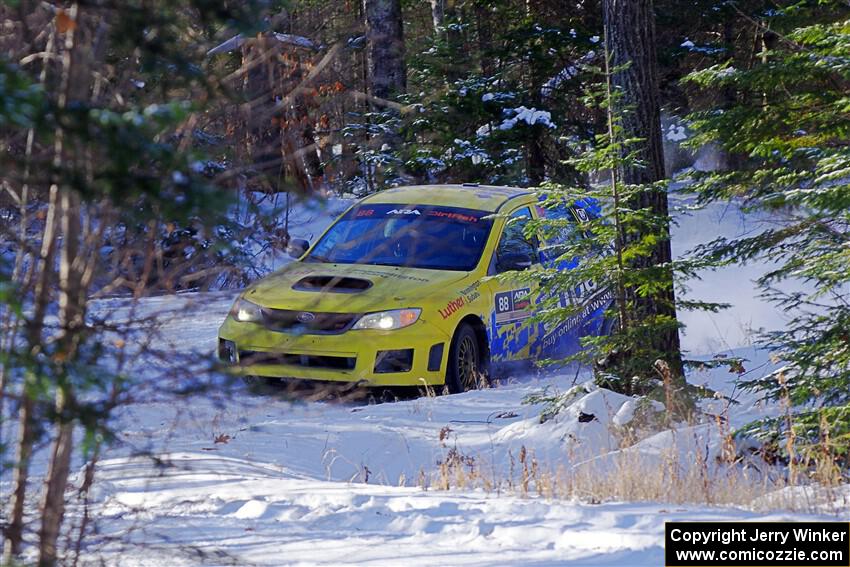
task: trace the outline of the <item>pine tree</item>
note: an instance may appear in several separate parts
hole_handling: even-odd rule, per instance
[[[619,96],[613,99],[612,111],[619,116],[623,139],[634,142],[620,147],[621,159],[613,170],[615,180],[627,186],[648,185],[665,179],[664,160],[661,142],[660,109],[657,63],[655,49],[655,24],[652,0],[631,1],[605,0],[603,4],[605,28],[605,45],[613,71],[610,77],[611,85]],[[646,211],[659,225],[643,228],[638,225],[629,230],[621,230],[619,236],[624,245],[631,240],[643,241],[652,248],[650,254],[624,260],[635,268],[650,273],[657,286],[652,289],[627,283],[622,287],[631,308],[621,326],[628,327],[633,320],[638,325],[649,323],[653,330],[642,338],[662,355],[679,389],[684,390],[684,370],[682,365],[671,261],[667,193],[663,188],[639,191],[617,202],[635,211]],[[646,241],[648,233],[657,237],[651,244]]]
[[[578,103],[585,77],[581,72],[582,64],[599,58],[598,15],[585,7],[565,13],[557,3],[545,1],[507,1],[477,0],[471,3],[444,2],[443,29],[421,44],[420,50],[409,49],[410,68],[408,105],[410,111],[403,116],[406,145],[398,155],[407,173],[419,181],[452,182],[466,181],[529,187],[547,178],[570,183],[577,180],[577,173],[563,159],[575,155],[577,144],[593,135],[587,123],[600,119]]]
[[[826,451],[830,468],[841,462],[846,469],[850,449],[850,305],[847,300],[850,289],[850,116],[848,96],[850,89],[850,22],[845,2],[821,2],[783,8],[751,17],[765,39],[751,67],[741,68],[728,61],[691,73],[686,82],[709,92],[735,91],[734,101],[722,109],[709,108],[691,115],[697,134],[692,144],[716,143],[737,156],[738,167],[702,178],[697,186],[702,202],[735,200],[746,211],[770,218],[773,226],[753,236],[736,239],[720,238],[698,249],[701,258],[723,265],[757,259],[767,260],[770,269],[759,281],[766,297],[793,316],[786,328],[763,335],[762,341],[784,364],[783,369],[765,378],[746,381],[744,387],[761,392],[767,399],[786,400],[793,408],[794,415],[755,422],[743,431],[768,441],[776,452],[806,454]],[[802,283],[804,291],[787,292],[782,285],[794,281]]]
[[[657,213],[649,206],[638,208],[629,205],[650,194],[664,193],[669,189],[665,181],[648,184],[625,184],[617,171],[640,167],[640,139],[626,137],[622,115],[629,110],[622,102],[622,93],[611,85],[611,75],[618,69],[590,68],[586,71],[600,77],[602,82],[591,84],[584,100],[588,107],[600,107],[608,116],[608,128],[596,136],[594,143],[570,163],[579,171],[592,175],[607,174],[607,181],[591,185],[569,186],[548,183],[540,189],[547,212],[542,219],[530,225],[529,230],[541,234],[546,245],[542,251],[552,261],[542,272],[527,276],[541,279],[543,305],[541,321],[554,326],[566,320],[581,316],[589,302],[605,297],[611,300],[604,314],[605,321],[591,321],[583,331],[582,350],[568,359],[594,367],[597,384],[628,395],[649,396],[666,403],[671,416],[686,417],[693,411],[694,390],[671,371],[670,352],[666,345],[651,338],[680,328],[675,318],[645,316],[641,294],[672,296],[673,273],[680,282],[693,275],[700,264],[692,261],[670,261],[660,269],[652,263],[659,242],[668,238],[670,215]],[[701,302],[680,302],[679,308],[717,310],[724,305]],[[578,209],[589,210],[593,215],[563,214]],[[576,297],[572,302],[561,301],[564,292]],[[566,361],[548,360],[552,365]],[[579,295],[570,290],[584,290]]]

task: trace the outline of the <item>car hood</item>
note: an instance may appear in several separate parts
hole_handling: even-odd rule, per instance
[[[468,272],[408,268],[355,264],[312,263],[298,261],[257,282],[247,289],[244,295],[246,299],[265,307],[280,309],[325,312],[358,313],[408,307],[418,307],[417,301],[439,292],[452,294],[451,285],[468,277]]]

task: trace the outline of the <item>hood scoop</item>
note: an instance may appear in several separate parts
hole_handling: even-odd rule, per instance
[[[300,291],[315,292],[348,293],[359,293],[368,289],[372,286],[372,282],[364,279],[341,276],[326,276],[318,275],[316,276],[308,276],[300,280],[293,285],[292,289]]]

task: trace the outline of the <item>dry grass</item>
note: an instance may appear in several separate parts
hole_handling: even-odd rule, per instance
[[[691,453],[674,446],[659,454],[647,454],[628,448],[648,433],[637,434],[632,430],[622,431],[622,449],[575,464],[574,456],[566,453],[559,463],[540,463],[531,449],[522,446],[516,454],[509,452],[503,467],[480,466],[487,461],[486,456],[462,454],[456,446],[447,449],[446,456],[430,474],[421,471],[417,483],[422,489],[465,490],[474,489],[523,497],[574,500],[593,504],[616,501],[629,502],[654,502],[679,505],[733,506],[761,511],[776,510],[812,513],[828,513],[845,509],[836,503],[850,498],[850,493],[827,447],[817,447],[804,456],[797,453],[793,462],[785,466],[757,453],[741,454],[735,444],[727,413],[707,417],[712,419],[722,442],[719,454],[711,452],[698,429],[685,430],[694,436]],[[441,444],[448,436],[445,430],[441,432]]]
[[[478,465],[478,461],[473,455],[463,455],[453,447],[431,475],[420,474],[418,485],[424,489],[481,489],[490,492],[597,503],[612,501],[659,502],[675,504],[725,505],[744,506],[789,485],[783,479],[733,465],[727,466],[713,466],[703,457],[694,454],[688,463],[684,463],[671,451],[669,455],[651,458],[634,452],[621,451],[575,466],[556,465],[540,463],[531,450],[521,447],[517,455],[509,454],[508,470],[503,477],[496,477]]]
[[[611,432],[619,438],[619,450],[601,453],[597,458],[579,460],[565,448],[563,457],[551,462],[541,462],[530,447],[523,446],[497,459],[494,454],[465,454],[458,447],[455,433],[448,425],[440,430],[439,439],[445,454],[432,470],[420,469],[416,478],[398,478],[399,485],[414,485],[426,490],[481,490],[490,493],[596,503],[611,502],[654,502],[675,505],[732,506],[762,511],[773,510],[820,513],[846,509],[838,503],[850,500],[845,473],[838,465],[827,422],[820,424],[824,434],[820,444],[804,450],[798,447],[793,436],[793,413],[787,395],[783,401],[784,417],[791,432],[786,450],[790,458],[783,460],[767,447],[743,450],[736,444],[730,420],[728,403],[717,415],[702,413],[699,419],[715,428],[711,436],[720,439],[720,448],[710,451],[705,428],[682,428],[676,436],[694,450],[687,452],[675,445],[655,455],[639,451],[634,446],[642,440],[660,431],[675,430],[676,419],[673,412],[639,406],[632,421],[623,427],[612,426]],[[665,378],[667,408],[673,405],[672,382]],[[432,388],[425,385],[425,396],[416,402],[428,401],[437,394]],[[693,439],[685,439],[683,435],[694,435]]]

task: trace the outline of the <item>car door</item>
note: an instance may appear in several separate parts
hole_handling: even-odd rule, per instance
[[[594,280],[588,279],[569,289],[548,291],[557,297],[557,304],[562,307],[571,307],[577,310],[575,315],[556,322],[541,324],[530,352],[534,358],[558,360],[573,355],[581,349],[581,337],[588,335],[597,335],[604,332],[605,321],[603,313],[610,303],[612,297],[610,289],[601,289]],[[583,238],[585,229],[582,225],[588,221],[590,213],[579,202],[571,206],[564,204],[557,207],[542,208],[538,207],[536,212],[540,218],[560,219],[571,221],[556,233],[547,238],[542,256],[544,265],[562,270],[570,270],[578,265],[578,259],[557,259],[563,252],[559,247],[575,237]],[[611,252],[607,249],[596,252],[600,254],[607,254]]]
[[[493,252],[485,284],[489,289],[489,295],[492,299],[489,326],[491,358],[494,362],[523,360],[531,357],[531,347],[536,340],[540,325],[531,323],[538,287],[535,281],[517,277],[513,272],[540,269],[539,238],[526,236],[526,228],[532,217],[532,208],[526,205],[509,212],[497,245]]]

